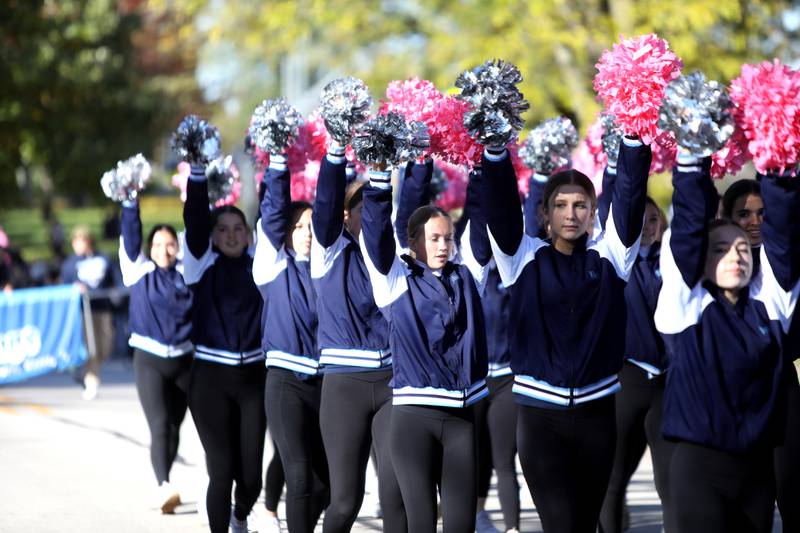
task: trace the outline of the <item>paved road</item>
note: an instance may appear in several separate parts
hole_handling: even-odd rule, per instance
[[[0,386],[0,532],[34,531],[38,533],[59,532],[200,532],[206,529],[196,512],[195,503],[204,488],[204,471],[203,453],[190,416],[183,425],[179,459],[172,472],[172,480],[180,489],[185,501],[174,516],[162,516],[155,508],[153,500],[154,479],[149,460],[147,427],[136,396],[131,365],[123,361],[113,361],[104,370],[104,382],[97,400],[88,402],[81,399],[80,389],[68,376],[53,374],[13,386]],[[656,533],[660,531],[660,511],[653,485],[651,463],[646,458],[633,479],[628,495],[632,514],[631,531],[635,533]],[[380,531],[380,521],[370,516],[375,506],[375,482],[370,479],[367,498],[354,531]],[[527,490],[523,490],[523,531],[542,531]],[[502,528],[502,519],[493,485],[487,507],[498,528]],[[271,457],[271,448],[264,455]]]

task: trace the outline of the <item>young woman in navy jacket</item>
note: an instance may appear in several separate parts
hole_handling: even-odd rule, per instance
[[[645,205],[646,185],[651,156],[649,148],[636,140],[625,139],[620,149],[618,175],[606,228],[589,239],[596,207],[595,191],[588,177],[572,169],[550,176],[542,199],[551,237],[550,241],[523,235],[522,216],[510,216],[521,211],[513,165],[506,150],[489,148],[483,153],[483,171],[486,193],[481,197],[492,241],[492,252],[504,284],[512,287],[510,319],[512,366],[515,377],[514,390],[518,404],[517,443],[522,467],[546,532],[595,532],[613,461],[616,436],[613,394],[619,387],[617,375],[622,366],[625,335],[624,290],[637,254]]]
[[[671,501],[679,531],[771,531],[775,496],[773,472],[773,448],[781,441],[785,423],[785,339],[800,290],[800,218],[800,181],[770,174],[761,178],[765,212],[762,228],[761,269],[752,277],[754,263],[748,234],[732,221],[711,221],[714,215],[710,177],[710,158],[699,160],[680,155],[673,177],[673,221],[662,246],[661,265],[663,284],[654,321],[665,338],[670,362],[664,396],[663,435],[677,442],[671,461],[670,478]]]
[[[305,202],[290,202],[290,175],[283,155],[273,154],[270,158],[270,166],[264,177],[265,192],[261,205],[261,216],[258,222],[256,249],[253,266],[253,277],[263,295],[264,307],[262,314],[262,341],[268,370],[265,397],[265,404],[272,436],[277,445],[284,468],[287,487],[286,502],[287,523],[290,531],[312,533],[328,499],[328,470],[319,427],[319,413],[322,382],[316,338],[317,328],[316,295],[311,278],[309,257],[311,246],[311,205]]]
[[[134,350],[134,369],[137,392],[151,433],[150,457],[159,487],[159,502],[162,512],[171,514],[180,502],[179,494],[169,481],[169,473],[177,454],[181,424],[185,416],[193,345],[190,339],[191,327],[192,292],[183,280],[183,265],[177,261],[179,249],[178,237],[174,227],[163,224],[156,224],[148,234],[146,253],[142,251],[142,227],[138,201],[125,201],[122,208],[119,257],[123,283],[130,289],[129,307],[130,345]]]
[[[396,242],[391,222],[392,189],[387,172],[370,171],[370,185],[365,188],[362,220],[361,244],[376,302],[389,322],[389,339],[393,357],[391,441],[391,455],[406,509],[409,531],[424,533],[437,531],[437,484],[441,489],[442,513],[445,533],[474,531],[476,503],[477,462],[472,404],[488,394],[485,378],[487,373],[486,339],[478,285],[483,283],[483,268],[471,260],[475,275],[466,266],[451,262],[454,251],[453,225],[447,213],[435,206],[423,206],[414,211],[408,221],[407,241],[414,257],[396,255]]]
[[[184,215],[186,247],[184,259],[184,278],[194,293],[192,336],[195,347],[195,360],[191,370],[189,405],[206,455],[209,483],[206,502],[210,528],[213,533],[227,533],[229,526],[235,533],[247,531],[247,517],[260,492],[262,461],[266,424],[264,404],[265,367],[260,335],[262,300],[253,278],[253,260],[248,251],[248,229],[243,213],[234,206],[225,206],[209,211],[208,184],[202,167],[193,167],[188,181]],[[231,490],[235,480],[234,506],[231,510]]]
[[[311,270],[318,293],[318,303],[320,363],[324,365],[320,423],[328,461],[331,489],[331,501],[325,513],[323,533],[349,532],[362,504],[371,442],[375,442],[380,497],[384,532],[407,532],[402,498],[389,455],[389,435],[392,364],[387,323],[376,305],[363,254],[357,242],[362,228],[361,220],[363,183],[354,183],[346,188],[346,163],[343,147],[332,145],[322,163],[312,217],[313,231]],[[413,210],[428,201],[428,188],[433,163],[408,165],[397,220],[397,228],[402,228]]]

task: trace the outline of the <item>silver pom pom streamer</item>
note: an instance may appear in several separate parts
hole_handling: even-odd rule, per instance
[[[118,162],[116,168],[104,173],[100,181],[103,192],[110,199],[115,202],[130,201],[136,199],[138,195],[145,187],[151,176],[151,166],[142,154],[138,154],[128,159]]]
[[[603,113],[600,118],[603,128],[603,132],[601,138],[601,144],[606,155],[609,166],[616,167],[618,158],[620,145],[622,137],[622,133],[616,124],[614,115],[607,113]]]
[[[687,150],[695,157],[707,157],[722,148],[734,132],[734,122],[731,112],[732,103],[723,85],[715,81],[707,81],[701,72],[695,71],[688,75],[679,77],[667,85],[659,116],[659,128],[673,133],[679,146]]]
[[[252,116],[249,129],[249,134],[254,145],[264,152],[272,154],[282,153],[295,142],[300,127],[304,121],[301,114],[283,98],[272,100],[265,100],[256,107]]]
[[[214,205],[220,200],[226,199],[234,190],[237,179],[232,172],[231,167],[233,161],[231,155],[227,155],[216,159],[209,163],[205,171],[208,182],[208,195],[210,204]]]
[[[523,79],[517,67],[502,60],[490,60],[483,64],[461,74],[454,84],[462,91],[457,97],[470,103],[473,108],[464,114],[463,124],[471,136],[485,146],[503,146],[517,137],[524,124],[521,114],[530,108],[517,86]]]
[[[362,80],[352,77],[344,77],[333,80],[324,87],[320,96],[321,112],[327,131],[334,140],[343,145],[349,142],[357,127],[362,124],[369,118],[370,108],[372,104],[372,98],[367,87]]]
[[[406,122],[401,114],[390,112],[385,115],[380,115],[362,125],[352,140],[352,146],[355,151],[357,159],[365,164],[380,168],[384,168],[391,165],[397,165],[403,161],[409,161],[419,158],[430,145],[430,140],[426,125],[421,122]]]
[[[207,121],[194,115],[188,115],[181,122],[172,137],[171,144],[173,151],[178,155],[180,159],[193,165],[204,166],[221,155],[221,142],[218,130]]]
[[[578,133],[570,119],[563,117],[557,117],[543,122],[531,131],[519,151],[520,156],[524,164],[539,174],[548,175],[559,169],[566,167],[570,164],[570,155],[572,151],[578,145]]]

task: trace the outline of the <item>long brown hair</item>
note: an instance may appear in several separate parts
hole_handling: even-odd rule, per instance
[[[438,217],[443,217],[452,222],[450,215],[445,210],[438,206],[434,205],[426,205],[416,209],[412,214],[407,224],[408,244],[414,242],[422,235],[424,235],[424,227],[428,220]]]
[[[597,198],[594,186],[591,181],[586,175],[575,169],[569,169],[556,173],[550,177],[545,186],[542,205],[545,213],[549,213],[550,208],[549,203],[551,198],[561,186],[568,185],[576,185],[582,188],[590,199],[592,207],[595,210],[597,203]]]

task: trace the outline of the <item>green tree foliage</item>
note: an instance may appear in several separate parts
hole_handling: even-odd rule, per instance
[[[7,204],[22,199],[29,201],[34,194],[43,193],[45,198],[53,191],[79,199],[100,196],[99,177],[119,160],[140,151],[150,156],[164,129],[175,121],[183,102],[197,95],[193,78],[194,56],[172,42],[180,38],[170,31],[180,29],[180,22],[165,8],[150,8],[142,1],[86,0],[10,0],[0,7],[0,170],[1,202]]]

